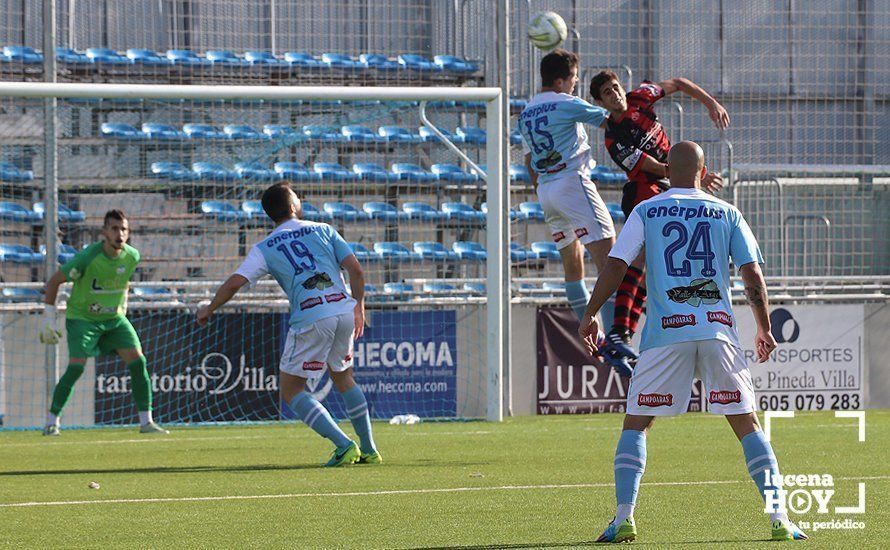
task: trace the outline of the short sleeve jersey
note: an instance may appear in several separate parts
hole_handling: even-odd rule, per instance
[[[550,92],[542,92],[533,97],[519,117],[519,128],[526,149],[531,155],[531,167],[538,175],[538,183],[545,183],[556,174],[565,171],[577,171],[587,174],[593,166],[589,153],[590,148],[584,123],[598,127],[602,125],[608,114],[605,110],[569,94]]]
[[[641,170],[641,159],[647,155],[662,163],[666,162],[668,152],[670,148],[670,141],[654,110],[654,103],[665,96],[664,90],[656,84],[647,82],[627,94],[627,110],[619,117],[611,116],[606,120],[604,137],[606,148],[614,162],[625,171],[632,182],[644,185],[655,185],[665,189],[669,186],[667,180],[657,175]]]
[[[646,254],[646,282],[648,294],[647,318],[642,335],[641,350],[694,340],[720,339],[740,348],[730,293],[730,260],[738,267],[753,262],[763,263],[761,252],[750,228],[740,212],[733,206],[699,190],[674,188],[643,202],[634,208],[609,255],[630,264],[645,244]]]
[[[67,280],[74,283],[67,305],[66,318],[73,319],[103,321],[126,315],[127,292],[130,279],[140,260],[140,253],[134,248],[126,243],[118,256],[113,258],[104,253],[102,241],[91,245],[77,253],[73,258],[62,266],[61,270],[65,275]]]
[[[271,274],[288,296],[290,307],[290,326],[295,329],[303,328],[321,319],[352,311],[356,303],[347,290],[340,268],[342,261],[354,252],[336,230],[329,225],[294,219],[282,224],[263,240],[251,248],[245,260],[235,273],[247,278],[252,285],[267,274]]]

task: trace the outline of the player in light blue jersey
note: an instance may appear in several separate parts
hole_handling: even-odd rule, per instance
[[[572,95],[578,80],[579,56],[559,48],[541,59],[542,90],[531,99],[519,117],[519,127],[526,149],[525,162],[556,246],[563,262],[567,300],[580,319],[589,298],[589,293],[584,283],[584,247],[588,249],[599,273],[604,268],[609,250],[614,243],[615,231],[609,212],[589,176],[593,163],[590,157],[590,147],[584,124],[601,128],[608,115],[607,111]],[[631,372],[627,359],[618,356],[612,364],[621,375],[629,376]]]
[[[637,535],[633,512],[646,461],[646,434],[656,416],[673,416],[687,411],[694,375],[702,380],[711,412],[724,415],[742,444],[748,471],[765,501],[777,488],[771,480],[779,479],[778,465],[773,450],[761,431],[755,411],[753,383],[740,347],[730,295],[730,260],[739,268],[757,327],[754,345],[760,363],[766,361],[777,345],[771,333],[766,285],[759,265],[764,262],[756,241],[741,213],[735,207],[701,191],[701,179],[707,174],[702,149],[693,142],[681,142],[670,149],[667,165],[672,188],[634,207],[596,284],[578,333],[591,354],[598,349],[593,336],[598,333],[597,311],[619,285],[627,269],[645,245],[646,283],[649,290],[649,308],[642,336],[641,353],[631,381],[624,426],[616,451],[614,463],[618,509],[615,517],[598,541],[604,542],[632,541]],[[804,539],[808,538],[781,510],[769,509],[774,540]]]
[[[354,382],[352,364],[354,338],[362,336],[364,325],[364,279],[362,269],[351,249],[335,229],[326,224],[303,221],[301,203],[288,184],[274,184],[264,192],[261,202],[264,210],[277,225],[274,231],[252,248],[238,270],[221,285],[211,303],[198,309],[197,318],[198,325],[206,324],[213,312],[229,301],[244,285],[253,284],[266,275],[273,276],[288,296],[290,307],[290,328],[280,364],[280,391],[282,397],[310,428],[334,443],[335,447],[327,466],[360,463],[378,463],[382,461],[373,439],[367,402],[361,388]],[[352,424],[360,439],[360,447],[345,435],[322,404],[306,391],[307,380],[319,378],[329,370],[333,384],[343,399]],[[341,267],[349,274],[351,295],[341,275]]]

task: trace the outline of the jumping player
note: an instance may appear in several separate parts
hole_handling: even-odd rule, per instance
[[[225,304],[246,284],[253,284],[270,273],[287,294],[290,305],[290,328],[280,364],[280,395],[308,426],[336,445],[326,466],[338,466],[355,463],[379,463],[383,461],[374,443],[367,403],[363,392],[353,379],[352,354],[354,339],[361,337],[364,327],[364,278],[362,269],[351,249],[335,229],[326,224],[303,221],[301,202],[288,184],[278,183],[264,191],[261,202],[264,211],[278,225],[273,232],[251,249],[242,265],[220,287],[211,303],[197,310],[198,325],[206,324],[213,312]],[[307,379],[320,379],[326,368],[329,372],[333,383],[343,400],[353,426],[361,441],[360,448],[343,433],[325,407],[306,391]],[[347,290],[340,269],[348,272],[352,294]]]
[[[56,385],[43,435],[58,437],[61,412],[71,395],[76,382],[83,374],[87,358],[114,351],[121,357],[131,373],[132,393],[138,410],[141,434],[165,434],[170,433],[153,422],[152,414],[152,389],[140,341],[132,325],[126,317],[126,301],[129,281],[140,259],[139,251],[127,244],[130,224],[122,211],[115,209],[105,213],[101,234],[104,240],[93,244],[79,252],[47,281],[45,297],[45,319],[39,338],[42,343],[57,344],[62,334],[57,328],[56,301],[59,287],[66,281],[74,282],[67,305],[66,326],[69,359],[67,369]]]
[[[609,111],[609,116],[604,125],[606,147],[613,161],[626,172],[629,180],[623,189],[622,209],[627,217],[636,205],[668,188],[666,159],[670,145],[670,141],[654,110],[654,104],[659,100],[677,92],[684,92],[704,105],[716,127],[721,130],[729,126],[729,117],[723,106],[699,86],[685,78],[675,78],[656,83],[645,82],[635,90],[626,93],[614,72],[601,71],[591,79],[590,90],[594,102]],[[629,268],[615,298],[614,323],[607,336],[607,344],[604,357],[610,364],[617,357],[633,361],[637,356],[629,342],[636,330],[646,299],[644,276],[645,265],[642,254]],[[702,181],[704,189],[714,191],[723,186],[720,174],[710,173]]]
[[[764,499],[768,491],[777,490],[770,480],[778,479],[778,465],[773,450],[761,431],[755,411],[752,378],[740,346],[730,295],[730,260],[739,268],[757,327],[754,344],[759,362],[765,362],[777,345],[771,333],[767,292],[760,265],[763,261],[757,242],[744,218],[735,207],[701,191],[701,180],[707,173],[701,148],[693,142],[681,142],[671,149],[668,158],[671,189],[635,206],[616,242],[604,271],[598,279],[578,333],[589,352],[596,353],[597,311],[618,286],[625,272],[645,245],[648,288],[652,289],[648,315],[643,331],[640,356],[628,391],[627,412],[614,459],[617,506],[616,515],[597,542],[621,542],[634,540],[637,534],[633,513],[646,461],[646,435],[656,416],[673,416],[686,412],[695,373],[703,380],[711,413],[724,415],[741,443],[748,471]],[[807,539],[806,535],[783,513],[771,513],[773,540]]]

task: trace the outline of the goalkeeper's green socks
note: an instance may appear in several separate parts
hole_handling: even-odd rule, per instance
[[[85,365],[76,363],[70,363],[65,372],[59,380],[54,390],[50,411],[51,415],[57,418],[68,401],[73,391],[73,387],[84,371]]]
[[[353,444],[343,431],[337,426],[327,409],[307,392],[302,390],[288,404],[293,411],[312,429],[322,436],[332,441],[338,449],[345,448]]]
[[[365,396],[359,386],[355,385],[354,387],[341,394],[345,405],[346,411],[356,432],[360,439],[360,449],[363,454],[371,454],[376,452],[376,447],[373,438],[368,406]]]
[[[150,414],[152,401],[152,393],[150,381],[146,366],[147,362],[144,356],[141,356],[127,365],[131,375],[131,383],[133,399],[140,414],[140,423],[145,424],[151,422],[151,418]],[[146,421],[146,413],[148,413]]]

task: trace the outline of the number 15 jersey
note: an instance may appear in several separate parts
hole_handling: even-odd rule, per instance
[[[646,281],[648,296],[647,314],[640,347],[640,351],[681,342],[718,339],[740,347],[730,294],[730,258],[737,267],[753,262],[763,263],[761,252],[747,222],[735,207],[698,189],[671,188],[667,191],[641,203],[634,208],[609,255],[630,264],[645,244],[646,253]]]
[[[245,260],[235,273],[244,277],[253,285],[265,275],[271,274],[288,296],[290,307],[290,328],[299,329],[312,324],[318,320],[352,311],[356,303],[347,290],[340,268],[342,261],[354,252],[334,228],[326,224],[294,219],[280,225],[263,240],[252,247]]]

